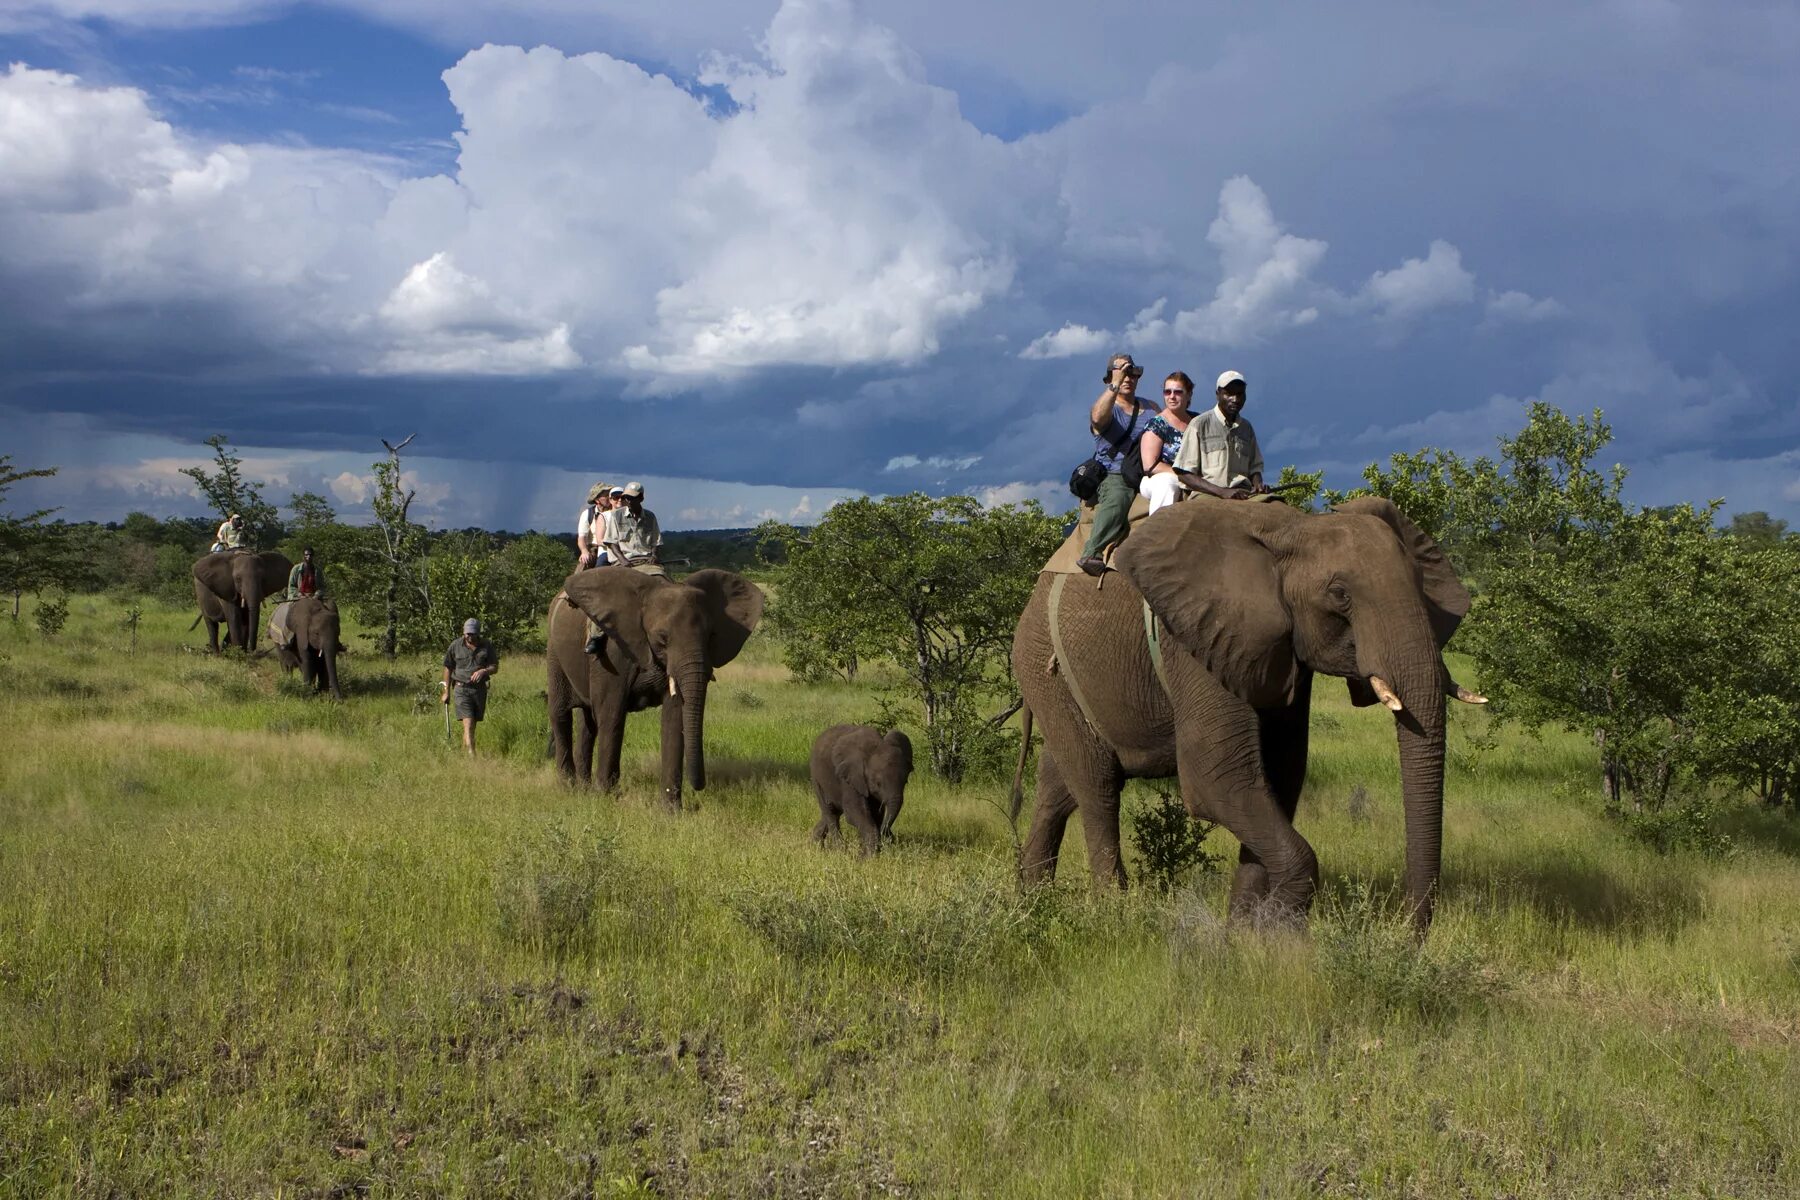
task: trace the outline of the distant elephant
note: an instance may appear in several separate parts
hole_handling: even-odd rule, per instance
[[[664,802],[679,809],[684,764],[689,784],[696,793],[705,787],[703,732],[705,701],[714,669],[734,660],[761,619],[765,601],[761,589],[733,572],[705,568],[678,582],[617,566],[575,572],[569,576],[549,609],[546,657],[552,749],[558,769],[566,776],[608,791],[617,786],[626,713],[662,706],[661,781]],[[585,652],[588,635],[584,614],[602,630],[604,643],[598,655]]]
[[[276,596],[285,589],[292,564],[284,555],[273,551],[257,553],[245,550],[227,551],[206,554],[195,562],[192,569],[202,619],[207,621],[211,650],[219,650],[218,627],[222,620],[227,626],[229,643],[254,652],[261,606],[265,598]]]
[[[815,842],[841,837],[839,819],[844,816],[861,836],[863,854],[878,853],[882,841],[892,836],[892,827],[904,801],[904,789],[913,767],[912,745],[906,735],[896,729],[883,736],[879,731],[866,725],[842,724],[824,730],[813,742],[809,766],[822,817],[811,832]]]
[[[286,604],[286,626],[293,639],[288,644],[278,645],[274,627],[275,613],[271,615],[270,642],[276,644],[281,665],[287,670],[300,669],[303,683],[320,691],[328,689],[336,699],[343,700],[338,678],[337,655],[345,649],[340,640],[340,618],[335,604],[318,596],[305,596]],[[275,611],[279,612],[283,605],[277,605]]]
[[[1187,809],[1226,827],[1242,844],[1229,905],[1234,916],[1265,910],[1302,920],[1317,887],[1317,857],[1292,823],[1306,774],[1311,687],[1315,672],[1345,677],[1359,707],[1379,700],[1395,713],[1406,829],[1406,894],[1419,932],[1430,924],[1440,873],[1446,694],[1481,703],[1451,680],[1440,653],[1471,604],[1469,595],[1440,549],[1388,500],[1359,497],[1326,514],[1305,514],[1279,503],[1198,498],[1162,510],[1134,527],[1102,581],[1043,572],[1018,624],[1011,659],[1029,711],[1044,726],[1036,805],[1019,864],[1028,882],[1053,875],[1067,819],[1079,809],[1095,883],[1126,883],[1120,856],[1119,795],[1125,779],[1177,776]]]

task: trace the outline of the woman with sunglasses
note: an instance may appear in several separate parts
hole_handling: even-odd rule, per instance
[[[1167,377],[1164,384],[1162,412],[1149,420],[1139,446],[1144,474],[1138,490],[1148,500],[1151,514],[1181,498],[1183,487],[1173,465],[1193,415],[1189,408],[1194,384],[1186,372],[1176,371]]]

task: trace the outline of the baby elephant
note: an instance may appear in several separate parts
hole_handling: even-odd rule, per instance
[[[891,836],[892,827],[903,803],[905,785],[912,769],[912,746],[905,734],[895,729],[884,736],[868,726],[846,724],[832,727],[818,735],[811,750],[811,773],[822,816],[812,831],[814,841],[840,837],[839,816],[846,817],[861,836],[863,854],[879,852],[881,839]]]

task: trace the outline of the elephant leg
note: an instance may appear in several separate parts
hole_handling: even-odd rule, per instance
[[[865,797],[851,794],[843,807],[843,814],[860,836],[862,847],[861,851],[864,856],[880,852],[880,824],[871,811],[871,805]]]
[[[1294,819],[1306,776],[1309,743],[1311,672],[1304,672],[1293,702],[1286,707],[1261,713],[1261,750],[1264,773],[1277,806],[1290,825]],[[1235,913],[1255,912],[1266,900],[1269,888],[1268,871],[1248,845],[1240,845],[1239,862],[1231,890],[1230,910]]]
[[[1063,782],[1058,768],[1046,744],[1039,754],[1036,804],[1020,854],[1021,879],[1029,885],[1054,879],[1060,849],[1068,819],[1076,810],[1075,799]]]
[[[595,769],[594,757],[597,738],[597,730],[592,710],[585,705],[577,705],[572,709],[574,774],[578,782],[585,785],[591,785]]]
[[[546,698],[552,756],[557,770],[564,778],[585,781],[587,772],[576,761],[571,752],[570,724],[574,702],[569,682],[561,669],[554,660],[554,648],[548,654]]]
[[[684,760],[684,704],[680,695],[665,695],[661,708],[661,758],[660,771],[661,795],[664,803],[673,811],[681,810],[682,771]]]
[[[1226,690],[1195,664],[1177,684],[1184,696],[1176,711],[1192,715],[1176,727],[1177,764],[1183,797],[1191,813],[1215,820],[1236,836],[1249,855],[1240,859],[1241,881],[1234,883],[1232,916],[1289,920],[1303,916],[1310,907],[1318,876],[1316,856],[1284,810],[1263,768],[1261,719],[1256,710]]]
[[[632,681],[629,677],[621,678],[605,672],[596,664],[590,667],[588,693],[588,716],[595,731],[596,757],[593,784],[597,789],[610,792],[616,789],[620,780],[623,737],[626,717],[626,696]]]

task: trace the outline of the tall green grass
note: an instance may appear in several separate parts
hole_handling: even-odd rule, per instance
[[[473,763],[445,740],[431,660],[345,659],[343,705],[305,695],[270,663],[204,657],[178,610],[150,609],[133,656],[118,608],[78,597],[60,636],[0,623],[0,1195],[203,1195],[1790,1196],[1798,1193],[1800,839],[1788,818],[1745,809],[1734,816],[1732,855],[1658,854],[1601,815],[1590,750],[1574,737],[1485,736],[1486,716],[1460,709],[1447,788],[1445,892],[1430,941],[1416,949],[1398,914],[1403,839],[1391,723],[1321,685],[1301,828],[1319,851],[1325,881],[1309,933],[1256,932],[1222,922],[1227,873],[1161,895],[1090,896],[1076,831],[1056,890],[1018,893],[1000,783],[958,789],[915,777],[894,849],[870,860],[813,847],[805,752],[819,728],[876,712],[872,686],[794,686],[761,636],[721,675],[709,706],[709,789],[672,817],[656,804],[656,716],[632,717],[618,796],[566,790],[545,761],[542,664],[506,658]],[[1222,830],[1207,849],[1236,859]]]

